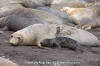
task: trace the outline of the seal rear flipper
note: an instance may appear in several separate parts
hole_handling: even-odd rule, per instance
[[[93,46],[91,47],[100,47],[100,41]]]

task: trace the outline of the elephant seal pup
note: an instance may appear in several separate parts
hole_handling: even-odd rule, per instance
[[[10,39],[9,42],[13,45],[38,45],[40,48],[41,46],[40,42],[45,39],[48,39],[58,37],[67,37],[72,39],[75,40],[81,44],[79,45],[94,46],[100,45],[100,43],[97,37],[95,36],[91,33],[87,31],[81,29],[77,29],[77,28],[65,25],[50,24],[34,24],[32,25],[27,27],[16,32],[12,34]]]
[[[66,18],[68,19],[64,22],[64,20],[63,22],[61,18],[60,20],[60,18],[56,16],[51,13],[41,10],[28,8],[24,8],[23,10],[12,15],[7,17],[6,21],[8,29],[13,31],[17,31],[18,30],[26,27],[30,25],[38,23],[37,24],[39,23],[44,24],[44,23],[55,24],[64,24],[69,25],[69,22],[71,27],[72,23],[70,18]]]
[[[8,59],[7,59],[0,57],[0,66],[18,66],[18,65]]]
[[[57,38],[47,39],[46,39],[41,42],[40,42],[42,46],[49,47],[54,47],[63,48],[67,48],[77,51],[83,52],[83,50],[80,46],[80,44],[76,41],[70,38],[64,37],[55,37]]]
[[[100,22],[98,17],[96,17],[96,15],[94,11],[90,8],[74,8],[68,7],[64,7],[64,8],[60,10],[64,11],[72,18],[73,22],[83,29],[87,30],[93,28],[93,27],[97,27],[100,26]]]

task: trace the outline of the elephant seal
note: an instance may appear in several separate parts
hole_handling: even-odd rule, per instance
[[[93,46],[97,46],[98,45],[99,47],[100,43],[100,42],[96,36],[89,32],[81,29],[78,29],[74,27],[62,25],[61,24],[59,34],[56,36],[61,37],[59,36],[63,37],[61,36],[71,38],[77,41],[82,45],[87,45],[90,46],[88,45]]]
[[[81,29],[77,29],[77,28],[65,25],[50,24],[34,24],[32,25],[27,27],[16,32],[12,34],[10,39],[9,42],[13,45],[36,45],[40,47],[41,47],[41,46],[40,42],[45,39],[48,39],[58,37],[67,37],[72,39],[75,40],[81,44],[79,45],[94,46],[100,45],[100,43],[97,37],[95,36],[89,32]]]
[[[100,22],[99,19],[100,17],[97,17],[96,12],[95,14],[95,10],[93,10],[90,8],[73,8],[69,7],[65,7],[61,9],[61,10],[66,12],[72,19],[74,23],[83,29],[87,30],[93,28],[93,27],[97,27],[100,26]]]
[[[70,23],[70,26],[73,25],[71,21],[71,19],[66,17],[67,18],[65,22],[61,20],[65,20],[61,18],[60,20],[60,18],[56,16],[51,13],[41,10],[37,9],[25,8],[23,10],[14,14],[9,16],[6,18],[6,23],[8,24],[6,24],[9,30],[16,31],[26,27],[30,25],[38,23],[37,24],[39,23],[44,24],[46,23],[51,24],[64,24],[69,25]]]
[[[0,0],[0,18],[6,16],[11,15],[9,14],[13,14],[17,11],[21,10],[21,8],[34,8],[42,6],[50,6],[50,5],[52,1],[53,0]]]
[[[37,7],[36,9],[42,10],[50,13],[58,17],[60,18],[58,19],[60,19],[66,24],[67,21],[68,24],[67,25],[73,26],[72,25],[72,19],[64,12],[52,7]],[[68,23],[68,22],[69,22],[70,23]]]
[[[8,30],[15,31],[22,29],[33,24],[39,24],[37,23],[43,24],[47,23],[45,20],[36,15],[29,15],[31,14],[27,15],[29,14],[24,12],[25,13],[22,13],[21,12],[16,14],[11,15],[6,18],[6,25]]]
[[[0,57],[0,66],[18,66],[18,65],[8,59],[7,59]]]
[[[46,39],[39,43],[43,46],[48,47],[54,47],[63,48],[67,48],[77,51],[83,52],[83,50],[80,46],[80,44],[76,41],[70,38],[64,37],[55,37],[57,38],[47,39]]]
[[[40,43],[43,39],[50,38],[54,38],[56,33],[56,26],[55,25],[51,25],[47,24],[49,25],[43,24],[34,24],[32,25],[27,27],[12,34],[9,42],[13,45],[36,45],[41,48],[43,48]]]
[[[80,8],[87,7],[89,5],[83,0],[56,0],[52,1],[51,7],[53,7],[59,9],[63,8],[64,7],[69,7]]]

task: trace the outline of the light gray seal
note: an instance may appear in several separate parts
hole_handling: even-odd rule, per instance
[[[77,41],[80,45],[93,46],[100,46],[100,42],[99,42],[98,38],[91,33],[87,31],[80,29],[78,29],[74,27],[64,25],[50,24],[34,24],[32,25],[27,27],[23,29],[17,31],[11,35],[10,40],[9,39],[10,44],[15,45],[37,45],[38,47],[42,47],[40,43],[42,41],[45,39],[49,39],[59,37],[67,37]],[[58,28],[59,26],[60,30]]]

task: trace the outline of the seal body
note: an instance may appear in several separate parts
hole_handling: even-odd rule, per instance
[[[77,41],[82,45],[90,45],[91,46],[100,45],[100,43],[97,37],[91,33],[87,31],[80,29],[75,28],[75,27],[66,26],[62,25],[64,26],[60,26],[60,30],[61,30],[59,34],[58,33],[59,38],[60,36],[67,37],[71,38]]]
[[[100,26],[99,17],[100,19],[99,15],[98,18],[95,12],[96,11],[98,10],[95,8],[90,7],[92,8],[88,7],[89,8],[75,8],[69,7],[65,7],[62,9],[61,10],[66,12],[72,19],[74,23],[81,27],[83,29],[87,29],[85,30],[90,29],[91,29],[91,28]]]
[[[23,10],[12,15],[7,17],[6,21],[8,29],[15,31],[26,27],[30,25],[35,24],[41,23],[42,24],[46,23],[51,24],[64,24],[68,25],[69,23],[72,24],[70,18],[67,19],[65,23],[63,20],[56,16],[51,13],[41,10],[28,8],[24,8]]]
[[[42,10],[50,13],[56,16],[63,21],[63,24],[66,24],[70,26],[74,26],[73,22],[72,24],[72,19],[64,12],[52,7],[37,7],[36,9]]]
[[[68,7],[81,8],[82,8],[87,6],[87,3],[83,0],[53,0],[51,6],[52,7],[59,9],[60,9],[67,6]]]
[[[53,0],[7,0],[9,1],[4,0],[0,0],[0,18],[3,17],[13,14],[18,11],[22,9],[23,8],[34,8],[42,6],[49,6],[52,1]]]
[[[22,12],[15,14],[14,14],[7,17],[6,18],[6,22],[5,20],[6,24],[6,25],[8,29],[9,30],[16,31],[24,28],[33,24],[42,24],[47,23],[45,20],[36,15],[32,15],[24,12],[25,13],[20,13]]]
[[[76,41],[70,38],[64,37],[55,37],[57,38],[47,39],[46,39],[41,42],[40,42],[42,46],[51,47],[65,48],[68,48],[74,50],[83,52],[82,48],[81,48],[79,43]]]
[[[51,24],[34,24],[32,25],[27,27],[16,32],[11,35],[10,42],[12,45],[19,45],[17,44],[22,45],[39,45],[37,46],[41,45],[40,42],[45,39],[53,38],[58,37],[67,37],[77,41],[80,45],[95,46],[100,45],[100,43],[97,37],[95,36],[91,33],[87,31],[81,29],[77,29],[77,28],[65,25],[61,25]],[[58,30],[57,27],[61,28]]]
[[[9,1],[4,0],[0,0],[0,7],[7,6],[5,5],[15,3],[23,5],[24,7],[28,7],[32,8],[35,7],[33,8],[41,6],[46,6],[48,3],[48,5],[53,1],[51,0],[7,0]],[[12,4],[12,6],[13,6],[13,5]]]
[[[16,32],[12,34],[12,37],[10,39],[10,43],[13,45],[36,45],[40,47],[41,47],[40,42],[41,41],[44,39],[49,38],[54,38],[56,33],[56,26],[54,25],[38,24],[34,24],[30,26]],[[53,28],[53,29],[52,30],[52,28]]]
[[[90,22],[92,21],[90,21],[93,15],[93,11],[92,13],[91,9],[85,8],[75,8],[69,7],[65,7],[61,10],[64,11],[74,20],[72,21],[76,23],[74,24],[79,24],[83,23],[84,24]]]

